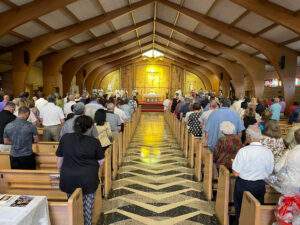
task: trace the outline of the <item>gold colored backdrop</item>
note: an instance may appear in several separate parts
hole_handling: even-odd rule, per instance
[[[106,91],[112,91],[121,89],[120,85],[120,81],[121,77],[120,70],[116,70],[106,75],[102,80],[100,86],[100,88]]]
[[[140,65],[136,65],[135,68],[135,85],[134,85],[139,93],[139,97],[143,99],[144,95],[153,92],[159,95],[161,100],[165,98],[166,92],[167,94],[169,90],[170,80],[170,67],[165,65],[151,64],[144,64]]]
[[[185,94],[188,94],[193,90],[198,92],[200,90],[204,90],[206,89],[205,86],[202,81],[196,74],[186,71],[185,74],[184,90],[183,90]]]

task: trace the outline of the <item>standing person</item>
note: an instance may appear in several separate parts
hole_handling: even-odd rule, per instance
[[[48,101],[44,99],[44,96],[42,92],[40,92],[37,94],[37,98],[38,98],[35,102],[35,106],[40,112],[41,110],[48,102]]]
[[[61,139],[56,154],[58,158],[58,166],[60,170],[60,189],[69,196],[74,192],[76,188],[81,188],[83,192],[83,203],[84,221],[84,225],[92,225],[92,216],[96,190],[98,189],[99,181],[98,172],[99,174],[99,164],[103,164],[104,152],[98,139],[85,135],[92,127],[94,123],[91,117],[83,115],[76,118],[74,125],[74,133],[65,134]]]
[[[174,112],[178,103],[178,95],[176,95],[172,100],[171,109],[171,113],[175,113]]]
[[[240,134],[244,129],[244,126],[242,121],[239,115],[234,111],[229,108],[231,101],[227,99],[223,99],[221,102],[221,108],[220,108],[212,113],[210,115],[208,119],[207,123],[205,127],[205,130],[207,138],[207,144],[210,150],[212,151],[214,150],[221,133],[220,132],[220,124],[224,121],[228,121],[234,124],[236,134]]]
[[[266,125],[266,129],[264,134],[261,140],[262,145],[270,149],[272,152],[274,156],[275,168],[274,166],[275,171],[278,171],[281,167],[282,165],[280,159],[285,155],[286,151],[285,145],[282,137],[281,134],[280,126],[278,122],[273,120],[270,120]]]
[[[100,142],[102,147],[106,149],[107,148],[111,145],[112,137],[112,132],[110,126],[111,125],[107,122],[106,121],[106,114],[105,110],[101,109],[100,109],[96,111],[95,116],[95,121],[97,130],[99,135],[98,134],[98,138]]]
[[[68,117],[66,116],[70,113],[72,113],[71,106],[72,108],[72,105],[76,104],[75,100],[75,96],[74,95],[70,95],[69,94],[67,103],[65,103],[63,110],[66,117]]]
[[[193,113],[189,115],[188,123],[187,124],[188,128],[188,132],[192,134],[196,137],[200,137],[202,136],[202,132],[200,120],[201,112],[201,105],[198,103],[194,103],[193,106]]]
[[[210,105],[209,108],[209,110],[203,112],[200,118],[200,121],[203,128],[205,128],[207,121],[211,113],[218,109],[218,105],[216,101],[214,100],[212,100],[209,105]]]
[[[120,117],[122,125],[123,124],[129,119],[126,114],[120,107],[120,106],[122,103],[122,99],[118,99],[117,102],[116,106],[114,108],[114,113],[118,115]]]
[[[79,102],[72,106],[73,110],[74,116],[66,121],[65,122],[60,132],[60,138],[65,134],[74,132],[74,125],[76,118],[77,118],[82,115],[84,115],[85,109],[85,105],[83,104],[85,103]],[[98,138],[98,133],[96,128],[93,124],[92,128],[87,131],[86,135],[96,138]]]
[[[62,126],[64,122],[64,116],[63,112],[61,108],[55,105],[55,97],[53,96],[49,96],[48,99],[48,103],[43,107],[42,108],[40,112],[40,116],[44,130],[43,139],[46,141],[59,141],[59,136]]]
[[[263,100],[257,99],[257,103],[258,102],[256,106],[256,110],[255,108],[256,113],[258,113],[261,117],[264,111],[265,111],[265,107],[262,101]]]
[[[114,136],[116,136],[121,130],[122,123],[120,117],[114,113],[114,107],[115,107],[113,103],[109,103],[107,104],[106,121],[110,124],[111,130]]]
[[[254,108],[250,107],[248,107],[245,111],[243,119],[245,129],[247,129],[250,125],[253,125],[257,123],[257,121],[255,117],[255,112]],[[246,138],[246,134],[245,130],[242,132],[242,139],[241,137],[242,143],[245,143]]]
[[[0,112],[0,144],[2,144],[4,143],[3,136],[5,126],[16,119],[16,116],[14,114],[15,108],[15,104],[12,102],[7,102],[5,106],[3,111]]]
[[[164,110],[165,111],[169,111],[170,109],[171,99],[170,101],[169,97],[167,93],[166,98],[163,102]]]
[[[234,204],[236,215],[237,222],[239,219],[240,213],[243,196],[244,191],[249,191],[262,205],[264,202],[264,195],[266,191],[264,179],[265,179],[272,173],[274,164],[274,159],[271,150],[263,146],[260,142],[262,138],[261,132],[258,127],[251,125],[246,131],[246,135],[247,141],[249,145],[244,147],[239,150],[233,162],[232,166],[233,174],[237,177],[234,190]]]
[[[12,169],[35,169],[36,165],[35,156],[32,150],[32,142],[37,143],[38,141],[38,135],[36,127],[32,125],[33,124],[27,121],[29,116],[30,112],[29,108],[25,107],[20,107],[18,111],[18,118],[10,123],[5,127],[3,136],[4,138],[4,144],[10,144],[12,145],[10,153],[10,161]]]
[[[2,111],[7,103],[8,101],[9,103],[10,99],[9,95],[4,95],[3,97],[3,101],[0,102],[0,113]]]
[[[95,113],[98,109],[104,109],[104,107],[100,104],[99,103],[97,99],[97,97],[94,93],[90,98],[90,102],[89,103],[85,105],[85,115],[89,116],[93,119],[94,119]]]
[[[281,113],[284,114],[286,109],[286,103],[284,99],[285,98],[281,96],[279,97],[280,101],[279,103],[281,106]]]
[[[272,113],[271,119],[274,120],[278,121],[280,120],[281,106],[279,103],[280,102],[279,98],[275,98],[274,101],[274,102],[270,107],[270,109]]]

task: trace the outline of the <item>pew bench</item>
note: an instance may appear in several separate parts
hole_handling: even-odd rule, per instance
[[[80,215],[82,207],[78,202],[81,200],[82,205],[82,195],[81,190],[77,195],[74,191],[75,195],[73,199],[68,199],[66,193],[62,192],[59,188],[59,173],[56,171],[48,170],[0,170],[0,193],[23,195],[37,195],[46,196],[49,202],[50,214],[51,223],[59,225],[66,224],[78,224],[76,223],[66,223],[66,221],[63,221],[66,216],[73,218],[73,217],[78,215],[66,214],[65,217],[59,209],[61,208],[63,212],[71,213],[71,210],[76,214]],[[93,224],[97,223],[100,217],[102,205],[102,199],[101,186],[100,184],[96,192],[94,209],[93,212]],[[71,202],[73,201],[75,205]]]

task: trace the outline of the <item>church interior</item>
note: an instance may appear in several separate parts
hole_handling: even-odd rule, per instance
[[[210,132],[201,117],[216,101],[219,108],[225,107],[224,99],[232,100],[230,109],[240,100],[237,111],[245,127],[239,131],[235,125],[235,132],[248,138],[244,113],[255,103],[254,113],[259,114],[256,125],[267,124],[266,119],[259,111],[258,104],[264,105],[264,110],[275,114],[273,105],[284,102],[276,122],[286,149],[293,149],[284,142],[292,130],[293,142],[297,142],[296,128],[300,128],[300,0],[0,0],[0,130],[1,136],[0,151],[0,225],[159,225],[210,225],[295,225],[300,224],[300,189],[298,185],[298,210],[293,223],[284,223],[278,219],[279,199],[286,196],[268,183],[265,188],[264,204],[250,191],[244,191],[240,212],[236,207],[235,169],[223,166],[215,167],[215,154],[209,144]],[[71,112],[77,116],[75,106],[84,99],[86,113],[89,102],[98,101],[99,105],[93,108],[95,118],[99,109],[104,109],[108,121],[109,104],[115,103],[115,108],[131,100],[135,103],[126,120],[122,118],[126,108],[119,114],[113,109],[111,114],[119,116],[121,129],[115,134],[111,123],[112,135],[108,140],[110,144],[104,153],[104,162],[99,159],[99,184],[93,194],[92,218],[87,217],[86,205],[92,198],[80,187],[70,194],[61,189],[62,170],[60,166],[65,166],[65,161],[59,166],[63,137],[50,141],[45,138],[47,126],[52,131],[58,124],[46,123],[46,118],[53,118],[36,105],[39,98],[51,102],[51,95],[62,101],[63,118],[58,118],[59,129],[66,125],[68,117],[63,104],[74,102]],[[34,124],[35,136],[40,139],[30,147],[35,157],[37,170],[13,169],[12,162],[20,143],[11,137],[1,111],[14,104],[16,119],[20,116],[24,96],[34,100],[29,116],[35,113],[32,109],[37,107],[40,125]],[[195,111],[200,117],[191,124],[187,114]],[[201,135],[192,134],[195,124],[199,123]],[[97,120],[90,116],[98,129]],[[247,102],[243,111],[242,101]],[[198,110],[197,101],[201,103]]]

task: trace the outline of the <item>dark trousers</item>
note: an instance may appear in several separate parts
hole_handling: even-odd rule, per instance
[[[264,197],[266,190],[265,186],[265,182],[262,180],[252,181],[244,180],[238,177],[236,180],[235,184],[234,195],[234,204],[237,222],[238,225],[238,222],[239,218],[242,204],[243,194],[245,191],[249,191],[262,205],[264,202]]]
[[[10,156],[10,159],[11,169],[18,169],[31,170],[35,170],[36,168],[36,163],[35,154],[32,154],[32,155],[20,157],[16,157]]]

